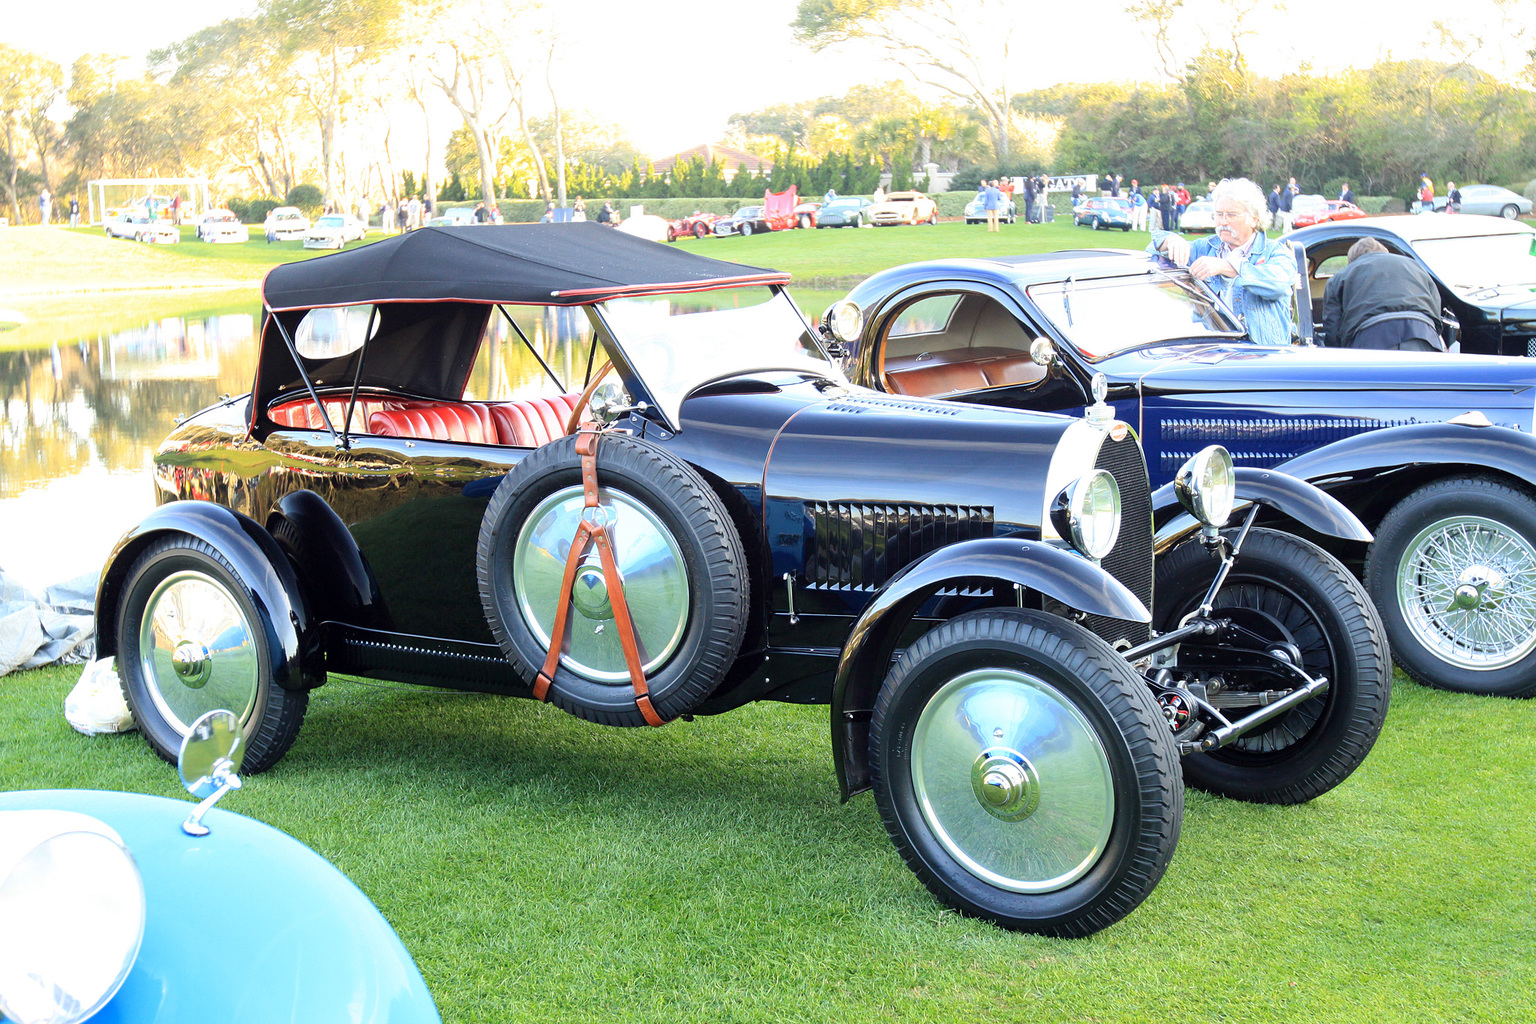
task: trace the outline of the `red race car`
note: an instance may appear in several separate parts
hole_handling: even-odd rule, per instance
[[[1301,227],[1333,221],[1340,221],[1366,217],[1367,213],[1355,204],[1339,200],[1328,200],[1318,196],[1297,196],[1293,208],[1293,227]],[[1309,200],[1305,205],[1301,200]]]
[[[701,239],[711,234],[713,224],[719,217],[718,213],[696,212],[690,216],[668,222],[667,235],[669,243],[689,235]]]

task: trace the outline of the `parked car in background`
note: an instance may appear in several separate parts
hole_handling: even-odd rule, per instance
[[[1321,200],[1321,203],[1309,203],[1304,206],[1293,206],[1293,229],[1323,223],[1363,218],[1367,216],[1366,212],[1354,204],[1339,200],[1329,200],[1322,197],[1298,196],[1297,201],[1304,198]]]
[[[802,229],[814,228],[818,226],[818,216],[822,203],[813,201],[811,202],[802,202],[795,205],[792,211],[795,221],[795,226]]]
[[[323,248],[342,249],[347,242],[364,240],[367,232],[367,225],[351,214],[341,213],[324,214],[314,222],[303,235],[303,248]]]
[[[310,220],[296,207],[277,207],[269,212],[264,223],[264,233],[268,243],[284,240],[303,239],[310,227]]]
[[[1202,199],[1193,202],[1186,208],[1177,225],[1177,229],[1181,232],[1211,232],[1215,231],[1214,204],[1208,200]]]
[[[1462,198],[1460,213],[1496,216],[1511,220],[1532,213],[1533,205],[1532,201],[1517,193],[1501,186],[1484,184],[1463,185],[1459,190]],[[1448,196],[1438,195],[1433,200],[1434,213],[1448,210],[1449,201]]]
[[[598,725],[655,727],[764,700],[828,705],[835,773],[844,797],[872,789],[890,835],[921,881],[947,905],[1006,927],[1063,936],[1091,934],[1128,914],[1158,883],[1176,846],[1182,810],[1180,755],[1229,755],[1237,770],[1209,784],[1252,800],[1294,803],[1342,782],[1367,753],[1385,715],[1388,666],[1373,614],[1349,577],[1316,547],[1287,543],[1297,595],[1280,619],[1228,611],[1219,583],[1170,636],[1151,636],[1153,497],[1133,430],[1112,416],[1068,417],[887,397],[849,383],[787,291],[788,274],[710,259],[589,224],[422,229],[326,258],[274,267],[263,282],[264,317],[252,393],[222,400],[179,424],[156,454],[157,509],[120,541],[103,572],[97,601],[98,655],[115,655],[140,734],[164,757],[211,701],[234,702],[251,772],[274,765],[298,738],[309,693],[333,672],[547,701]],[[1213,535],[1243,488],[1215,447],[1190,461],[1180,499]],[[1257,536],[1232,569],[1239,588],[1263,585],[1275,549]],[[1276,491],[1313,496],[1315,489],[1275,480]]]
[[[711,212],[696,212],[689,216],[672,221],[668,223],[667,241],[675,241],[680,237],[691,236],[701,239],[711,234],[714,222],[721,216]]]
[[[222,242],[243,243],[249,241],[249,230],[232,211],[225,209],[214,209],[205,214],[197,226],[196,233],[199,240],[207,242]]]
[[[130,207],[107,219],[104,225],[105,234],[110,237],[125,238],[147,243],[174,244],[180,242],[180,230],[167,220],[150,216],[146,208]]]
[[[868,212],[874,201],[866,197],[842,196],[822,205],[818,212],[816,228],[860,227],[869,223]]]
[[[1132,224],[1132,216],[1130,200],[1106,197],[1093,197],[1087,199],[1074,209],[1073,223],[1078,226],[1087,225],[1097,230],[1103,228],[1119,228],[1123,231],[1129,231]]]
[[[441,210],[440,214],[428,220],[427,226],[441,227],[446,226],[466,226],[474,223],[474,211],[472,207],[452,207]]]
[[[1316,324],[1321,322],[1327,279],[1347,265],[1347,250],[1358,238],[1369,236],[1381,241],[1389,250],[1413,258],[1428,270],[1440,289],[1444,309],[1458,325],[1460,352],[1517,356],[1536,356],[1536,232],[1529,223],[1477,217],[1443,216],[1359,218],[1296,230],[1285,238],[1306,248],[1309,291]]]
[[[931,224],[936,225],[938,221],[935,201],[922,192],[912,191],[889,192],[884,201],[872,204],[865,213],[869,222],[877,226]]]
[[[1154,486],[1169,484],[1190,454],[1208,444],[1223,444],[1249,472],[1278,471],[1313,482],[1358,515],[1375,538],[1324,542],[1363,579],[1384,620],[1397,663],[1421,683],[1466,693],[1536,696],[1536,360],[1258,345],[1188,272],[1139,253],[1082,252],[913,264],[875,274],[832,309],[861,328],[843,357],[852,379],[898,396],[944,396],[965,403],[1066,412],[1083,408],[1100,377],[1117,415],[1138,426]],[[1395,218],[1391,224],[1470,222],[1472,218]],[[1179,579],[1160,576],[1156,594],[1186,592]],[[1299,234],[1374,223],[1364,220],[1307,229]],[[1265,514],[1261,522],[1310,536]]]
[[[643,213],[628,217],[616,228],[620,232],[655,242],[667,242],[672,240],[671,227],[666,219],[654,214]]]
[[[309,847],[258,820],[210,806],[226,788],[238,788],[242,740],[235,714],[220,709],[191,723],[177,759],[183,784],[203,805],[132,793],[80,790],[0,791],[0,902],[6,926],[0,933],[0,1015],[13,1022],[144,1024],[213,1019],[271,1024],[342,1020],[365,1024],[440,1024],[440,1018],[419,970],[387,921],[358,887]],[[242,952],[210,957],[208,944],[228,937],[233,926]],[[237,894],[260,896],[241,900],[238,926],[209,908],[226,907]]]
[[[985,223],[987,218],[984,201],[980,196],[968,202],[964,210],[965,224]],[[1010,195],[1007,199],[1005,206],[999,210],[999,220],[1005,223],[1012,224],[1016,222],[1017,214],[1017,205]]]
[[[745,236],[770,230],[763,212],[763,207],[758,205],[740,207],[729,216],[717,218],[711,225],[712,232],[718,236],[723,236],[739,234]]]

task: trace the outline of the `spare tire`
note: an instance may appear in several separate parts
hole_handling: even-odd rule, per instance
[[[723,680],[741,646],[748,607],[746,569],[741,543],[719,498],[692,468],[656,446],[625,434],[604,434],[596,449],[599,497],[633,625],[652,706],[667,721],[694,710]],[[479,590],[489,625],[505,656],[530,684],[545,663],[560,602],[570,602],[560,660],[547,696],[552,703],[589,721],[616,726],[645,725],[626,665],[597,550],[589,547],[570,593],[561,593],[569,550],[584,513],[581,460],[571,435],[534,450],[509,472],[493,496],[482,522],[477,552]]]

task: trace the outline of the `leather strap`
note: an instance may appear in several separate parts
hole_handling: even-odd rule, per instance
[[[562,597],[556,612],[548,655],[536,678],[533,691],[536,698],[545,702],[557,668],[565,636],[575,577],[581,562],[592,544],[597,547],[617,631],[639,710],[649,726],[660,726],[666,724],[652,704],[640,657],[634,626],[628,610],[622,579],[606,530],[597,520],[583,516],[571,546],[560,590]],[[583,430],[578,436],[574,450],[581,456],[584,500],[584,509],[599,509],[596,461],[599,432]]]

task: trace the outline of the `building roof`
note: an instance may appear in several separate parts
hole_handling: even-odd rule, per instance
[[[724,170],[734,171],[744,167],[749,171],[772,170],[775,164],[772,160],[734,148],[718,145],[702,144],[671,156],[655,159],[650,162],[656,172],[670,171],[678,162],[688,163],[696,156],[701,156],[705,164],[718,160]]]

